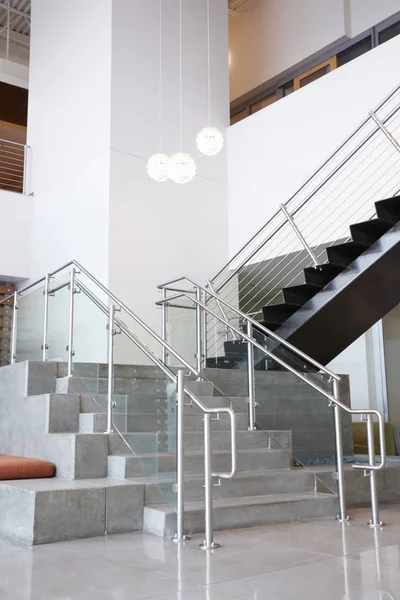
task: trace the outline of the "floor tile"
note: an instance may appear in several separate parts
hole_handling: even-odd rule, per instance
[[[385,569],[382,576],[385,581],[379,582],[377,574],[373,570],[363,569],[358,561],[342,558],[333,558],[315,565],[307,565],[279,571],[274,573],[255,576],[210,586],[211,590],[232,595],[244,600],[258,600],[271,598],[271,600],[297,600],[301,599],[316,600],[384,600],[379,595],[379,591],[385,591],[390,594],[398,593],[400,589],[400,574],[393,569]]]

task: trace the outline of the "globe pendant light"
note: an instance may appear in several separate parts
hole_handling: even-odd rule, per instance
[[[162,144],[162,0],[160,0],[160,15],[159,46],[159,145],[160,151],[150,157],[147,163],[147,172],[150,178],[157,182],[164,182],[168,180],[169,176],[169,156],[166,154],[161,152]]]
[[[213,156],[219,153],[222,149],[224,145],[224,141],[223,134],[216,128],[211,126],[211,68],[210,45],[210,0],[207,0],[207,28],[208,50],[208,112],[209,122],[208,126],[201,129],[196,138],[197,148],[203,154],[207,156]]]
[[[180,122],[180,151],[171,156],[169,162],[169,178],[174,182],[178,184],[184,184],[189,182],[196,176],[196,162],[191,156],[191,155],[182,151],[183,145],[183,93],[182,70],[182,0],[179,0],[179,15],[180,49],[180,82],[179,86]]]

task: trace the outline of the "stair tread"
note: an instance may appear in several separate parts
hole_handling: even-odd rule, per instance
[[[152,458],[155,456],[167,456],[171,457],[175,456],[175,452],[160,452],[156,453],[136,453],[132,454],[128,453],[109,455],[109,458]],[[275,454],[288,453],[286,450],[273,448],[255,448],[245,449],[237,448],[237,454],[261,454],[268,453]],[[202,456],[203,452],[200,450],[185,450],[185,457],[194,456]],[[230,454],[230,448],[226,449],[220,450],[213,450],[212,452],[213,456]]]
[[[318,500],[335,497],[333,494],[309,492],[297,492],[297,493],[250,496],[216,499],[212,502],[214,510],[220,508],[237,508],[249,506],[288,503],[312,499]],[[204,501],[190,501],[185,503],[185,512],[204,511]],[[144,508],[157,510],[168,514],[176,512],[176,508],[169,504],[154,505],[150,504]]]
[[[47,478],[20,480],[4,480],[0,482],[0,486],[16,487],[23,490],[40,492],[41,491],[53,491],[76,490],[90,489],[94,487],[109,487],[122,486],[137,485],[141,482],[132,480],[111,478],[86,479],[72,480],[54,477],[56,478]]]
[[[307,471],[303,468],[284,468],[280,469],[275,469],[255,471],[239,471],[232,480],[238,480],[261,479],[265,477],[270,477],[276,474],[287,474],[287,476],[291,477],[296,474],[301,474],[306,475],[314,471]],[[133,477],[128,480],[131,481],[136,481],[144,484],[145,485],[156,485],[174,483],[176,482],[176,474],[172,473],[160,473],[156,476]],[[185,483],[198,482],[204,485],[204,474],[187,474],[185,477]]]

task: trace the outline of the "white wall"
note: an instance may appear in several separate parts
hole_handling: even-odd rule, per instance
[[[231,95],[231,101],[296,64],[321,49],[341,39],[346,35],[344,0],[261,0],[250,0],[238,17],[229,17]]]
[[[231,68],[231,100],[235,99],[318,52],[347,37],[354,37],[400,10],[400,0],[300,0],[250,0],[240,12],[240,17],[230,17],[229,24]]]
[[[55,3],[51,0],[32,0],[32,28],[29,105],[28,118],[28,145],[32,146],[30,188],[35,195],[32,277],[37,277],[73,258],[79,260],[106,283],[108,274],[108,216],[111,76],[111,0],[89,0],[83,4],[78,0]],[[64,34],[60,35],[59,26],[61,22]]]
[[[110,219],[110,258],[109,275],[110,287],[154,328],[160,330],[160,312],[153,306],[157,296],[156,286],[166,280],[187,274],[204,282],[220,261],[228,257],[227,189],[226,184],[226,151],[213,158],[204,157],[196,150],[195,139],[200,128],[208,124],[206,3],[200,3],[196,0],[185,0],[183,16],[183,150],[191,153],[198,163],[197,177],[189,184],[181,186],[168,182],[160,184],[151,180],[146,173],[146,163],[150,155],[159,150],[158,118],[159,86],[159,0],[114,0],[113,9],[112,140]],[[163,17],[163,104],[162,117],[163,151],[170,154],[179,151],[179,58],[178,3],[169,3]],[[213,0],[211,8],[212,93],[212,124],[226,132],[229,107],[227,9],[227,0]],[[140,55],[146,60],[131,60]]]
[[[0,254],[0,280],[11,281],[23,280],[28,278],[30,274],[30,263],[32,248],[31,238],[33,218],[33,200],[31,197],[11,192],[0,190],[1,237],[1,244],[2,250]]]
[[[349,12],[351,27],[351,37],[354,37],[394,14],[400,10],[400,0],[346,0],[349,4]]]
[[[400,37],[395,38],[300,90],[234,125],[228,132],[228,155],[230,250],[232,256],[278,209],[320,165],[325,159],[365,117],[398,83],[398,58],[400,51]]]

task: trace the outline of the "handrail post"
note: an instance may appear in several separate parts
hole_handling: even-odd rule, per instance
[[[162,290],[162,301],[163,299],[162,306],[162,338],[165,343],[167,340],[167,304],[165,301],[167,297],[167,291],[164,287]],[[166,347],[162,345],[162,359],[165,365],[167,363],[168,355]]]
[[[15,364],[16,360],[16,351],[17,329],[17,323],[18,301],[18,293],[16,290],[14,293],[13,316],[12,332],[11,339],[10,362],[11,364]]]
[[[203,369],[203,354],[202,331],[202,312],[201,301],[202,291],[199,287],[196,290],[196,346],[196,368],[201,376]]]
[[[379,518],[379,508],[376,484],[376,473],[374,470],[370,470],[369,474],[370,480],[371,502],[371,508],[372,512],[371,519],[368,524],[372,527],[380,527],[383,525]],[[369,414],[367,416],[367,432],[368,450],[369,464],[374,466],[376,461],[375,452],[375,447],[373,423],[373,415]]]
[[[177,375],[177,449],[176,447],[177,458],[177,532],[172,540],[178,543],[191,539],[184,535],[184,511],[185,507],[184,500],[184,418],[184,403],[185,399],[184,382],[184,370],[180,369]]]
[[[370,110],[369,114],[375,123],[394,147],[395,147],[398,152],[400,152],[400,145],[396,138],[395,138],[389,130],[387,126],[379,119],[375,112],[371,111]]]
[[[220,547],[220,545],[215,543],[213,539],[213,510],[212,487],[211,447],[211,414],[204,414],[204,456],[205,478],[205,483],[204,487],[205,491],[205,539],[203,544],[201,545],[201,549],[206,550],[212,550]]]
[[[113,410],[113,400],[114,378],[114,345],[115,325],[115,305],[111,304],[109,307],[108,339],[108,381],[107,404],[107,428],[106,433],[109,434],[113,432],[112,420]]]
[[[74,352],[73,347],[74,325],[74,308],[75,286],[75,281],[76,269],[72,265],[70,274],[69,295],[69,319],[68,342],[67,348],[68,356],[68,369],[67,376],[72,377],[73,361]]]
[[[348,520],[346,506],[345,490],[344,471],[343,439],[342,434],[342,423],[341,408],[336,404],[334,404],[333,411],[334,411],[335,433],[336,452],[337,462],[337,475],[339,499],[339,509],[338,522],[345,522]],[[334,379],[333,386],[333,394],[335,399],[340,400],[340,385],[338,381]]]
[[[44,312],[43,335],[43,343],[41,347],[42,351],[42,360],[47,362],[48,338],[48,305],[50,289],[49,290],[50,282],[50,275],[48,272],[45,277],[45,288],[43,293],[44,297]]]
[[[206,309],[202,309],[202,342],[203,364],[203,370],[207,365],[207,349],[208,351],[207,344],[207,313]],[[204,290],[201,297],[202,301],[205,306],[207,305],[207,298],[206,293]]]
[[[281,203],[280,208],[288,222],[294,231],[304,248],[307,252],[311,258],[313,262],[315,267],[319,265],[318,259],[312,250],[302,234],[294,221],[293,217],[289,213],[286,207]]]
[[[248,374],[248,384],[249,406],[249,421],[248,430],[253,431],[256,429],[255,424],[255,417],[254,413],[255,405],[255,381],[254,358],[254,352],[253,345],[249,342],[247,342],[247,352]],[[247,334],[248,338],[253,339],[253,326],[251,322],[247,320]]]

